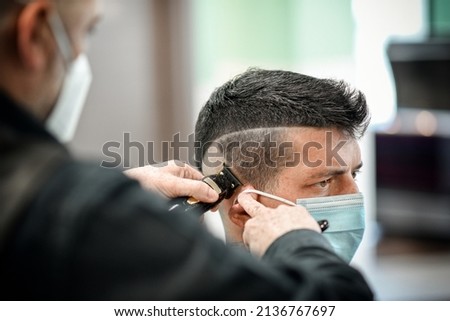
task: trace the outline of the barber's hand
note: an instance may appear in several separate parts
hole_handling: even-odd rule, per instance
[[[239,203],[251,218],[245,224],[243,235],[243,241],[249,248],[252,253],[258,256],[262,256],[274,241],[283,235],[291,231],[301,229],[309,229],[321,233],[321,230],[318,224],[305,208],[301,206],[292,207],[292,206],[281,205],[276,208],[269,208],[258,202],[250,194],[241,194],[237,197]]]
[[[201,201],[211,203],[215,202],[218,198],[218,194],[211,188],[200,180],[204,177],[199,171],[188,165],[181,162],[172,161],[154,166],[148,166],[131,169],[124,171],[127,176],[136,180],[140,183],[143,188],[157,192],[169,198],[185,196],[192,196]]]

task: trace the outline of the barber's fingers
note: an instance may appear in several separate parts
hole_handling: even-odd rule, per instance
[[[212,203],[218,200],[218,193],[215,191],[208,185],[201,181],[204,176],[196,169],[184,163],[177,161],[170,161],[168,165],[168,171],[173,175],[172,179],[171,190],[174,194],[169,197],[191,196],[203,202]]]
[[[156,165],[156,166],[160,168],[162,172],[168,173],[178,177],[192,179],[197,180],[201,180],[204,176],[198,170],[187,164],[183,162],[176,160],[172,160],[167,162]]]
[[[199,171],[192,167],[188,165],[184,165],[186,166],[182,167],[183,171],[183,177],[186,178],[196,180],[201,180],[204,176]]]
[[[262,212],[270,210],[270,209],[265,206],[254,199],[254,197],[249,194],[245,193],[241,193],[238,197],[238,201],[239,203],[242,207],[251,217],[255,217]]]
[[[200,201],[210,203],[217,201],[218,197],[218,193],[215,191],[205,183],[201,181],[197,180],[178,177],[173,176],[166,181],[166,196],[173,198],[183,196],[191,196],[195,198]]]
[[[186,164],[180,162],[173,161],[155,166],[148,166],[131,169],[124,172],[127,176],[140,182],[141,186],[146,189],[153,190],[169,198],[173,198],[185,196],[194,197],[200,201],[209,203],[213,203],[218,199],[218,195],[215,191],[202,181],[203,175],[193,168]]]
[[[273,242],[283,235],[294,230],[308,229],[320,233],[321,231],[319,225],[305,208],[301,206],[294,206],[281,205],[274,209],[256,205],[254,200],[250,200],[247,198],[243,198],[243,204],[251,211],[259,212],[245,223],[243,234],[243,238],[244,244],[249,248],[251,252],[259,256],[264,254],[265,252]],[[240,199],[241,207],[242,204]]]

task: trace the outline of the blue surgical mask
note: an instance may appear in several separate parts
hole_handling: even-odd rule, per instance
[[[297,199],[296,204],[304,206],[317,221],[323,220],[327,220],[329,224],[328,229],[323,232],[323,236],[328,240],[338,255],[345,261],[349,263],[354,256],[362,240],[365,227],[365,217],[364,202],[362,192],[356,194],[352,194],[313,198],[301,199]]]
[[[329,227],[323,232],[323,236],[329,241],[338,256],[348,263],[352,260],[362,240],[365,227],[365,217],[364,202],[362,193],[301,199],[297,199],[296,203],[274,195],[256,190],[245,190],[244,193],[255,193],[278,201],[288,205],[294,206],[299,205],[304,206],[316,221],[328,220]]]

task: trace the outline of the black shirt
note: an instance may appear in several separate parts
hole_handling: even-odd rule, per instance
[[[137,182],[127,178],[122,172],[75,161],[64,148],[41,125],[6,96],[0,93],[0,226],[0,270],[1,276],[0,299],[5,300],[373,300],[373,294],[359,271],[351,267],[336,256],[327,242],[320,234],[307,230],[297,230],[284,235],[272,244],[262,259],[256,259],[252,255],[229,248],[210,234],[195,218],[176,213],[168,214],[166,201],[142,189]],[[45,169],[28,165],[34,159],[40,159],[55,150],[59,156]],[[22,176],[23,185],[12,183],[11,176],[25,162],[34,174]],[[4,220],[5,213],[14,213],[13,219]],[[27,177],[37,177],[31,181],[27,183]]]

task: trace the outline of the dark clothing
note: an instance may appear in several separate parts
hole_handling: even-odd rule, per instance
[[[73,160],[61,145],[38,123],[6,97],[0,94],[0,222],[3,226],[0,237],[0,266],[1,274],[0,299],[5,300],[372,300],[373,294],[359,272],[342,261],[333,253],[325,239],[320,234],[306,230],[293,231],[275,241],[260,261],[245,253],[229,248],[208,233],[195,218],[176,213],[168,214],[166,201],[140,188],[139,184],[116,170],[105,169]],[[36,155],[49,156],[53,151],[57,156],[47,158],[52,166],[39,166],[40,157],[34,175],[11,176],[27,160],[36,159]],[[14,218],[2,219],[4,213],[14,214]],[[22,185],[10,183],[22,176]],[[25,197],[14,198],[18,194]]]

